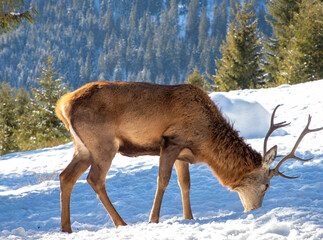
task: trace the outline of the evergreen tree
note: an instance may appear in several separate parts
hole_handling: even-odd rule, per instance
[[[323,78],[323,56],[322,52],[323,46],[323,41],[322,34],[319,33],[323,27],[323,4],[318,0],[312,0],[310,1],[302,0],[299,6],[299,13],[295,13],[293,23],[290,27],[290,31],[292,32],[293,36],[284,50],[284,58],[280,65],[280,74],[278,77],[278,82],[285,82],[292,84],[315,80]]]
[[[138,21],[139,17],[138,10],[138,0],[133,4],[129,18],[129,25],[130,31],[137,31]]]
[[[299,12],[299,5],[301,2],[301,0],[271,0],[267,5],[269,15],[274,19],[268,19],[268,20],[272,27],[276,38],[281,41],[281,46],[286,46],[287,43],[290,38],[291,34],[289,30],[289,26],[293,23],[294,14]]]
[[[114,70],[113,77],[113,81],[123,81],[123,71],[122,66],[120,62],[119,61]]]
[[[205,42],[208,38],[208,33],[210,25],[208,17],[206,13],[206,10],[204,6],[203,6],[201,14],[199,26],[198,31],[199,29],[198,42],[198,47],[200,50],[203,46]]]
[[[200,87],[204,89],[204,90],[208,90],[210,89],[210,85],[207,82],[203,75],[200,74],[198,70],[197,66],[195,66],[194,71],[187,79],[187,83],[190,84],[192,84]]]
[[[287,47],[289,43],[293,36],[293,32],[291,29],[294,19],[294,15],[299,12],[299,5],[302,0],[273,0],[267,3],[267,7],[269,15],[268,21],[272,27],[274,35],[274,38],[267,38],[264,44],[266,60],[266,64],[264,66],[264,70],[268,73],[268,77],[267,81],[273,82],[277,85],[289,82],[287,80],[281,77],[283,67],[281,64],[284,60],[286,52]]]
[[[15,107],[14,92],[6,82],[3,82],[0,91],[0,114],[1,112],[0,119],[0,156],[8,153],[15,152],[18,148],[15,137],[14,132],[17,127],[15,119],[16,118],[14,110]]]
[[[212,46],[212,40],[208,38],[208,39],[205,40],[202,49],[201,47],[202,51],[200,53],[199,61],[201,65],[204,72],[209,72],[213,71],[214,67],[215,67],[214,62],[214,57],[215,55],[214,50],[214,46]]]
[[[261,76],[260,63],[260,53],[259,55],[260,41],[259,35],[257,32],[257,20],[252,20],[254,15],[253,11],[249,11],[250,5],[245,5],[241,6],[237,5],[237,11],[235,14],[235,18],[230,24],[225,43],[220,47],[220,51],[222,54],[222,58],[216,60],[217,69],[215,77],[209,76],[215,83],[219,91],[227,91],[235,89],[243,89],[252,87],[256,87],[258,81]]]
[[[151,14],[158,14],[158,11],[159,13],[162,7],[163,3],[162,1],[161,1],[147,1],[148,3],[148,8]]]
[[[227,11],[227,1],[224,0],[219,7],[218,5],[217,7],[216,2],[213,9],[212,34],[212,36],[217,38],[222,42],[225,38],[226,33],[227,29],[227,20],[228,16]]]
[[[101,53],[99,56],[98,62],[98,66],[99,74],[104,74],[101,76],[105,76],[106,71],[107,72],[106,55],[107,54]]]
[[[230,10],[229,19],[230,17],[230,22],[234,21],[235,17],[235,14],[238,10],[237,5],[238,7],[241,1],[239,0],[229,0]],[[248,4],[246,3],[250,4],[250,8],[252,7],[252,3],[251,5],[248,1],[247,3],[247,0],[244,0],[243,3],[244,4]]]
[[[103,25],[103,30],[106,34],[110,35],[114,29],[115,28],[114,23],[113,15],[112,10],[109,2],[108,7],[108,8],[105,14],[104,15],[102,20],[103,22],[102,27]]]
[[[271,36],[272,34],[272,29],[270,25],[266,20],[266,9],[264,5],[261,5],[259,9],[257,10],[257,14],[256,16],[258,20],[258,27],[265,36]]]
[[[307,81],[317,80],[323,78],[323,36],[322,32],[323,26],[323,8],[322,1],[318,0],[313,0],[309,1],[303,0],[300,6],[300,13],[296,16],[295,21],[295,26],[294,28],[295,32],[296,48],[298,52],[299,59],[298,60],[303,66],[301,69],[305,76]]]
[[[186,24],[186,34],[185,36],[188,41],[191,45],[197,45],[198,41],[198,37],[197,32],[198,34],[199,18],[199,1],[197,0],[191,0],[189,6],[188,14]]]
[[[39,86],[38,88],[32,87],[33,103],[33,108],[34,130],[34,135],[36,138],[36,143],[41,145],[42,141],[47,144],[59,138],[63,140],[67,138],[67,132],[65,128],[55,114],[55,105],[57,101],[63,94],[67,92],[67,87],[62,83],[63,77],[56,78],[57,74],[54,69],[53,62],[55,59],[51,54],[48,47],[48,51],[46,57],[44,61],[44,67],[42,67],[40,73],[41,77],[36,79]]]
[[[17,127],[15,130],[16,141],[20,151],[32,150],[33,148],[33,133],[32,129],[35,127],[31,124],[35,121],[31,121],[32,111],[33,111],[29,94],[25,89],[21,88],[20,88],[15,98],[16,104],[14,111],[16,115],[16,119]]]
[[[17,26],[22,25],[23,21],[28,21],[26,22],[31,23],[35,22],[36,18],[34,17],[38,16],[38,14],[37,9],[33,7],[28,10],[22,10],[24,7],[24,0],[4,0],[6,1],[1,1],[0,8],[0,34],[4,34],[16,28]]]
[[[82,80],[86,83],[91,81],[90,80],[92,70],[92,66],[90,53],[88,53],[86,59],[84,67],[84,80]]]
[[[146,82],[150,83],[152,82],[151,77],[151,73],[149,69],[146,69],[146,67],[144,67],[143,70],[138,73],[136,80],[136,82]]]
[[[170,26],[172,27],[172,31],[171,34],[174,40],[176,40],[177,37],[179,32],[178,19],[178,7],[177,0],[171,0],[170,7],[169,16]]]

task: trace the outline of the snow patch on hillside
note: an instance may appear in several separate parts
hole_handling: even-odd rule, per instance
[[[224,115],[233,125],[240,133],[244,138],[258,138],[265,137],[269,127],[270,123],[270,115],[268,111],[261,105],[255,101],[251,102],[240,98],[231,98],[227,97],[225,93],[211,93],[210,96],[212,100],[216,103]]]

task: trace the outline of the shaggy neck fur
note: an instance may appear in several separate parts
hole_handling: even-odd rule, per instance
[[[213,126],[212,133],[212,140],[213,146],[210,148],[212,152],[209,156],[213,156],[208,163],[219,180],[222,185],[230,187],[236,184],[240,181],[242,177],[256,169],[262,166],[262,157],[259,153],[252,149],[249,145],[244,142],[243,138],[239,137],[238,132],[233,129],[232,126],[223,119],[222,121],[217,121],[216,126]]]

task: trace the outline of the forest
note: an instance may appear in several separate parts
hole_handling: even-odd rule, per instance
[[[57,0],[41,1],[25,1],[26,9],[33,5],[39,12],[38,22],[28,26],[22,26],[15,30],[0,37],[0,71],[4,74],[0,77],[14,87],[21,87],[28,88],[36,83],[35,79],[39,76],[39,71],[42,65],[42,61],[47,51],[47,41],[49,41],[51,49],[56,59],[54,64],[69,85],[72,90],[88,82],[100,80],[141,81],[165,84],[171,84],[184,83],[188,75],[192,73],[196,65],[200,73],[215,75],[215,58],[220,56],[219,47],[225,39],[228,24],[233,19],[232,11],[236,10],[236,5],[240,0],[175,0],[155,1],[121,0],[99,0],[81,1]],[[269,36],[272,31],[269,24],[265,20],[265,0],[252,2],[252,7],[257,14],[259,28],[262,33]]]
[[[161,1],[111,0],[70,1],[66,0],[29,0],[20,2],[26,10],[32,8],[38,12],[34,22],[25,21],[10,31],[2,31],[0,37],[0,112],[0,155],[20,150],[27,150],[68,141],[68,135],[54,114],[55,101],[64,93],[75,89],[89,82],[101,80],[115,81],[147,82],[163,84],[195,83],[209,91],[227,91],[237,89],[267,87],[311,81],[323,78],[322,57],[322,3],[318,0],[251,0],[247,1],[233,0],[165,0]],[[0,9],[0,28],[6,15],[5,10]]]

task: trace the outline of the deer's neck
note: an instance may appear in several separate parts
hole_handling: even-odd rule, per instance
[[[247,174],[260,167],[262,163],[262,159],[261,155],[244,142],[243,138],[239,137],[238,132],[233,129],[229,123],[224,120],[220,124],[216,124],[213,129],[212,134],[212,145],[210,148],[210,152],[208,164],[219,179],[220,183],[225,186],[231,186],[239,182],[242,177]]]

